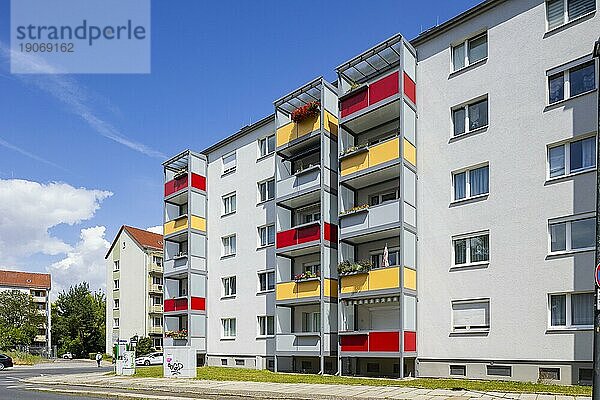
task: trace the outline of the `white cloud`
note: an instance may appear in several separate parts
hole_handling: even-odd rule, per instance
[[[71,251],[68,251],[65,258],[52,264],[48,267],[48,271],[52,276],[53,286],[52,290],[53,296],[57,296],[61,291],[68,289],[72,285],[85,281],[89,283],[91,290],[101,289],[105,290],[106,286],[105,276],[106,270],[104,261],[104,257],[109,248],[110,244],[105,238],[106,227],[102,226],[96,226],[89,228],[81,229],[80,236],[80,240]]]
[[[68,252],[72,250],[71,246],[49,232],[51,228],[64,224],[73,225],[92,218],[103,200],[113,194],[107,191],[76,188],[68,184],[55,182],[44,184],[23,180],[11,179],[9,180],[0,180],[0,263],[5,264],[17,264],[16,260],[36,254],[56,255]]]
[[[145,230],[162,235],[163,233],[163,226],[161,225],[156,225],[158,226],[154,226],[146,228]]]

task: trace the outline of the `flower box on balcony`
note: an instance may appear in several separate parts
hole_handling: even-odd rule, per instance
[[[314,280],[318,280],[319,278],[319,273],[315,274],[310,272],[303,272],[303,273],[295,275],[294,277],[294,281],[297,282]]]
[[[291,116],[291,120],[296,123],[298,123],[310,118],[318,116],[320,113],[320,101],[312,101],[292,111]]]
[[[360,274],[365,274],[369,272],[373,267],[373,263],[369,260],[363,260],[356,262],[352,262],[347,260],[338,264],[338,274],[341,276],[346,276]]]
[[[171,331],[165,331],[165,337],[169,337],[175,339],[187,339],[188,334],[187,330],[175,330]]]
[[[293,173],[294,176],[299,176],[305,174],[306,174],[312,171],[318,170],[320,169],[320,165],[318,164],[316,165],[311,165],[303,169],[298,170]]]
[[[364,152],[368,152],[369,149],[367,144],[363,144],[365,145],[353,146],[349,147],[342,151],[339,155],[339,159],[341,160],[356,154]]]
[[[339,213],[339,217],[350,215],[362,212],[367,212],[369,207],[369,205],[368,204],[364,204],[362,205],[353,207],[345,211],[343,211]]]

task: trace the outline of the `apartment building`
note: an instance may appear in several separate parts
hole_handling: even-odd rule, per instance
[[[106,353],[112,354],[114,344],[124,341],[128,342],[135,337],[151,337],[155,349],[163,349],[163,239],[162,235],[129,226],[123,225],[119,230],[112,243],[105,257],[106,263]]]
[[[409,41],[399,33],[337,66],[335,83],[319,77],[275,101],[275,113],[199,153],[187,150],[165,163],[165,265],[175,265],[168,275],[177,282],[167,298],[174,303],[171,322],[180,334],[171,344],[192,346],[202,363],[301,372],[316,372],[374,376],[423,376],[587,383],[591,380],[597,112],[597,65],[590,55],[600,27],[595,0],[488,0]]]
[[[51,312],[49,296],[51,288],[51,274],[25,272],[5,270],[0,270],[0,291],[12,290],[16,290],[30,295],[39,312],[46,317],[46,321],[43,325],[39,326],[37,334],[34,338],[33,344],[30,348],[30,351],[50,355],[51,351]]]

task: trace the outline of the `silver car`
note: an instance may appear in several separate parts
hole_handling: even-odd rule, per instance
[[[156,353],[151,353],[143,356],[137,357],[135,361],[136,365],[143,365],[147,366],[154,365],[162,365],[163,363],[163,353],[161,352],[154,352]]]

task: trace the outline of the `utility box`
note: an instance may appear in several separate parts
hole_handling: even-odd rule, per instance
[[[196,350],[189,346],[165,346],[163,349],[163,365],[164,377],[171,378],[194,378],[197,376],[196,363]]]

